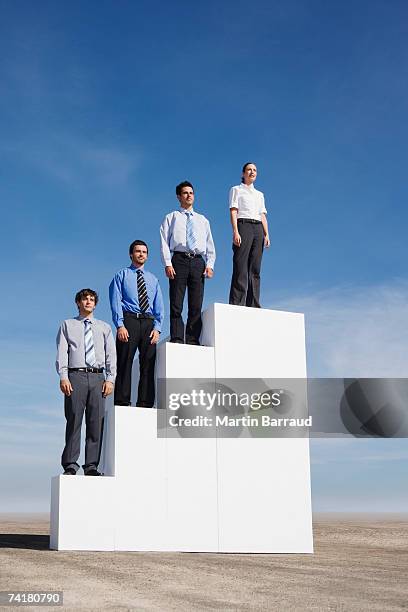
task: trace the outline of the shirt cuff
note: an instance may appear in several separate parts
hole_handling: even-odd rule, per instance
[[[159,322],[155,320],[154,323],[154,327],[153,329],[159,332],[160,334],[161,332],[161,326],[160,322]]]
[[[105,377],[105,381],[107,382],[111,382],[113,385],[115,382],[115,376],[111,374],[106,374]]]
[[[210,260],[209,258],[206,263],[206,267],[211,268],[213,271],[214,269],[215,260]]]
[[[59,376],[61,381],[64,380],[68,380],[68,368],[64,368],[64,369],[60,371]]]
[[[171,259],[169,259],[167,260],[166,258],[165,263],[165,267],[172,266],[172,262]]]
[[[123,319],[118,319],[118,322],[116,324],[116,328],[118,328],[124,326],[124,319],[122,318]]]

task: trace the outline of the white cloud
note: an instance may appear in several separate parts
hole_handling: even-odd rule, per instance
[[[308,371],[310,376],[341,377],[408,377],[408,281],[396,281],[391,283],[365,287],[336,287],[306,295],[292,296],[274,303],[274,308],[305,313],[307,346],[308,350]]]
[[[310,442],[311,456],[311,464],[315,466],[324,465],[329,463],[334,464],[353,463],[360,466],[368,462],[408,462],[408,451],[405,439],[370,439],[366,440],[358,439],[346,439],[332,438],[323,440],[313,439]]]
[[[32,166],[48,176],[61,182],[80,187],[84,185],[99,185],[115,188],[127,186],[132,176],[139,166],[141,158],[140,152],[135,149],[129,150],[101,141],[97,146],[84,138],[76,137],[62,133],[57,134],[53,133],[47,140],[41,135],[15,142],[11,144],[4,143],[0,148],[0,153],[8,157],[13,156],[17,158],[19,163],[23,162]]]
[[[99,176],[103,177],[103,181],[108,184],[113,186],[126,184],[139,163],[139,156],[134,154],[130,154],[116,148],[102,147],[100,148],[84,148],[81,152],[81,157],[84,164],[90,168]]]

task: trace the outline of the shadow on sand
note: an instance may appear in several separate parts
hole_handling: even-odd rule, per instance
[[[27,534],[0,534],[0,548],[13,548],[24,549],[45,550],[49,550],[49,536],[45,535]]]

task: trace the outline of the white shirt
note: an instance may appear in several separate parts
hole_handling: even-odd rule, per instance
[[[161,257],[162,261],[165,266],[172,266],[171,257],[174,252],[186,252],[186,226],[187,218],[186,211],[182,208],[166,215],[160,227],[161,249]],[[206,263],[206,267],[213,269],[216,257],[214,244],[212,236],[209,222],[206,217],[192,210],[192,218],[196,243],[195,253],[202,255]]]
[[[237,218],[250,219],[261,221],[261,213],[267,213],[265,206],[264,196],[262,192],[258,191],[253,184],[249,185],[242,183],[240,185],[232,187],[229,193],[229,208],[238,208]]]

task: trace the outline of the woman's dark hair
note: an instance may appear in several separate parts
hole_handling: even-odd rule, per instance
[[[176,186],[176,194],[177,196],[181,195],[181,192],[184,187],[191,187],[194,193],[194,188],[192,184],[188,181],[184,181],[182,182]]]
[[[245,163],[242,169],[242,173],[244,173],[248,165],[255,165],[255,166],[257,165],[253,162],[249,162]],[[244,182],[244,178],[242,177],[241,176],[241,180],[242,184]]]
[[[148,252],[148,247],[146,243],[144,241],[140,240],[135,240],[130,244],[129,249],[129,255],[132,255],[133,253],[134,247],[140,245],[145,246],[147,250],[147,254]]]
[[[75,300],[75,304],[76,302],[77,306],[80,301],[88,296],[90,296],[94,297],[95,302],[95,306],[98,302],[98,294],[93,290],[89,288],[84,288],[86,289],[82,289],[76,293]]]

